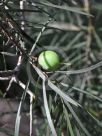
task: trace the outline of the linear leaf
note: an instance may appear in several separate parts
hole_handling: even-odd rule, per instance
[[[28,81],[24,91],[22,95],[20,103],[18,109],[16,120],[15,127],[15,131],[14,136],[19,136],[19,130],[20,126],[21,114],[22,107],[26,96],[27,91],[30,81]]]
[[[91,71],[101,66],[102,66],[102,61],[101,61],[96,64],[89,67],[78,70],[74,70],[64,71],[55,71],[58,73],[66,74],[70,75],[79,74],[83,74],[83,73]]]
[[[53,122],[51,118],[51,117],[48,105],[46,93],[45,81],[43,79],[43,91],[44,105],[45,109],[47,118],[48,120],[49,125],[51,129],[53,136],[57,136],[56,130],[55,130]]]
[[[82,10],[81,8],[77,8],[73,7],[63,6],[55,5],[51,3],[47,3],[41,2],[38,4],[41,4],[46,6],[55,8],[68,11],[77,13],[89,16],[93,16],[92,15],[87,13],[83,11]]]
[[[63,108],[66,120],[67,120],[67,124],[69,128],[70,136],[74,136],[74,134],[72,126],[70,120],[69,115],[66,108],[64,104],[63,103]]]
[[[46,79],[48,82],[48,86],[51,88],[64,99],[69,102],[76,106],[82,106],[80,104],[75,101],[66,94],[55,85],[45,76],[41,70],[34,65],[32,64],[33,67],[36,71],[41,79],[45,81]]]
[[[80,127],[87,136],[91,136],[91,135],[88,131],[84,126],[83,124],[80,120],[77,115],[74,111],[70,104],[68,102],[64,101],[67,106],[75,119],[79,125]]]

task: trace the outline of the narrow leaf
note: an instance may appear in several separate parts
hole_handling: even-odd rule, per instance
[[[79,125],[80,127],[87,136],[91,136],[91,135],[88,131],[84,126],[83,124],[80,120],[77,115],[74,111],[70,104],[68,102],[64,101],[67,106],[75,119]]]
[[[71,75],[78,74],[82,74],[93,70],[101,66],[102,66],[102,61],[101,61],[96,64],[89,67],[78,70],[74,70],[64,71],[55,71],[58,73],[66,74]]]
[[[45,109],[47,118],[48,120],[49,125],[51,129],[53,136],[57,136],[56,130],[55,130],[53,122],[51,118],[51,117],[48,105],[46,93],[45,81],[43,79],[43,91],[44,105]]]
[[[70,120],[69,115],[66,108],[64,104],[63,105],[63,106],[65,117],[67,121],[67,124],[69,128],[70,136],[74,136],[74,134]]]
[[[48,81],[48,85],[51,89],[52,87],[52,91],[53,90],[62,97],[62,98],[76,106],[82,106],[75,101],[62,91],[55,85],[44,75],[42,71],[33,64],[32,65],[33,67],[36,71],[41,79],[45,81],[46,79]]]
[[[26,95],[27,91],[30,81],[28,81],[24,91],[22,95],[20,103],[18,109],[16,120],[15,127],[15,131],[14,136],[19,136],[19,131],[21,118],[21,112],[22,108]]]
[[[62,10],[64,10],[77,13],[85,15],[92,16],[92,15],[87,13],[83,11],[82,10],[81,8],[77,8],[73,7],[63,6],[55,5],[51,3],[47,3],[42,2],[38,3],[41,4],[45,6],[56,8]]]

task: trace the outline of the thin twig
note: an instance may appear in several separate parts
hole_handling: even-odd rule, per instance
[[[88,24],[87,29],[86,42],[86,46],[85,50],[86,56],[86,62],[87,66],[91,64],[90,59],[91,46],[92,40],[93,24],[92,26],[92,17],[90,16],[86,17],[88,18]],[[90,14],[91,6],[90,0],[84,0],[84,10],[89,14]],[[87,76],[87,74],[85,74],[85,78],[87,79],[89,85],[90,83],[90,82],[87,77],[89,76],[89,72]],[[90,72],[90,74],[91,74],[91,73]]]
[[[9,84],[7,88],[6,87],[6,92],[4,93],[4,97],[5,97],[7,93],[15,79],[17,75],[18,74],[14,75],[16,74],[13,74],[9,82]],[[17,64],[14,70],[15,71],[19,72],[20,67],[22,63],[22,56],[19,56]]]
[[[0,77],[0,80],[2,81],[5,80],[3,81],[7,80],[10,80],[11,78],[11,76],[7,76],[9,77]]]
[[[24,90],[26,85],[16,78],[15,77],[14,82],[17,84]],[[34,100],[35,98],[34,92],[33,94],[29,88],[28,88],[27,93],[31,96],[32,96]]]

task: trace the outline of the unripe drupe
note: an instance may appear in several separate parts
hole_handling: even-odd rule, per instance
[[[41,52],[38,58],[38,62],[41,67],[45,70],[49,70],[52,71],[57,69],[60,64],[60,59],[58,54],[54,51],[48,51],[50,50]]]

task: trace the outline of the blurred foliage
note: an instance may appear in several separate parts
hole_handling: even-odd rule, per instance
[[[53,134],[60,136],[92,136],[102,136],[102,70],[101,65],[98,67],[97,63],[102,61],[102,1],[91,0],[54,0],[32,0],[18,1],[6,0],[0,2],[0,93],[1,99],[6,92],[5,99],[14,97],[16,99],[21,99],[20,104],[18,109],[17,120],[20,117],[24,101],[26,101],[30,107],[30,111],[29,115],[30,121],[30,128],[32,128],[31,126],[36,124],[36,136],[49,136]],[[45,71],[39,66],[37,62],[37,58],[39,53],[44,50],[53,50],[59,53],[61,57],[61,64],[59,70],[53,72]],[[84,69],[91,66],[97,64],[97,68],[95,68],[86,72],[75,74],[65,74],[70,70],[79,70]],[[73,101],[66,101],[66,96],[57,92],[59,92],[58,88],[64,93],[72,98],[76,103],[78,102],[83,107],[73,105]],[[20,122],[16,122],[15,129],[15,136],[19,135],[19,130]],[[44,78],[46,74],[51,83],[45,83]],[[33,103],[29,104],[29,99],[31,103],[32,96],[31,94],[32,92],[34,98]],[[30,57],[31,61],[29,64],[29,57]],[[39,71],[40,68],[43,72]],[[17,80],[13,79],[14,76]],[[44,98],[44,104],[42,103]],[[41,127],[39,129],[37,125]],[[33,117],[33,123],[32,120],[32,115]],[[35,65],[33,68],[33,64]],[[9,82],[13,80],[13,82]]]

